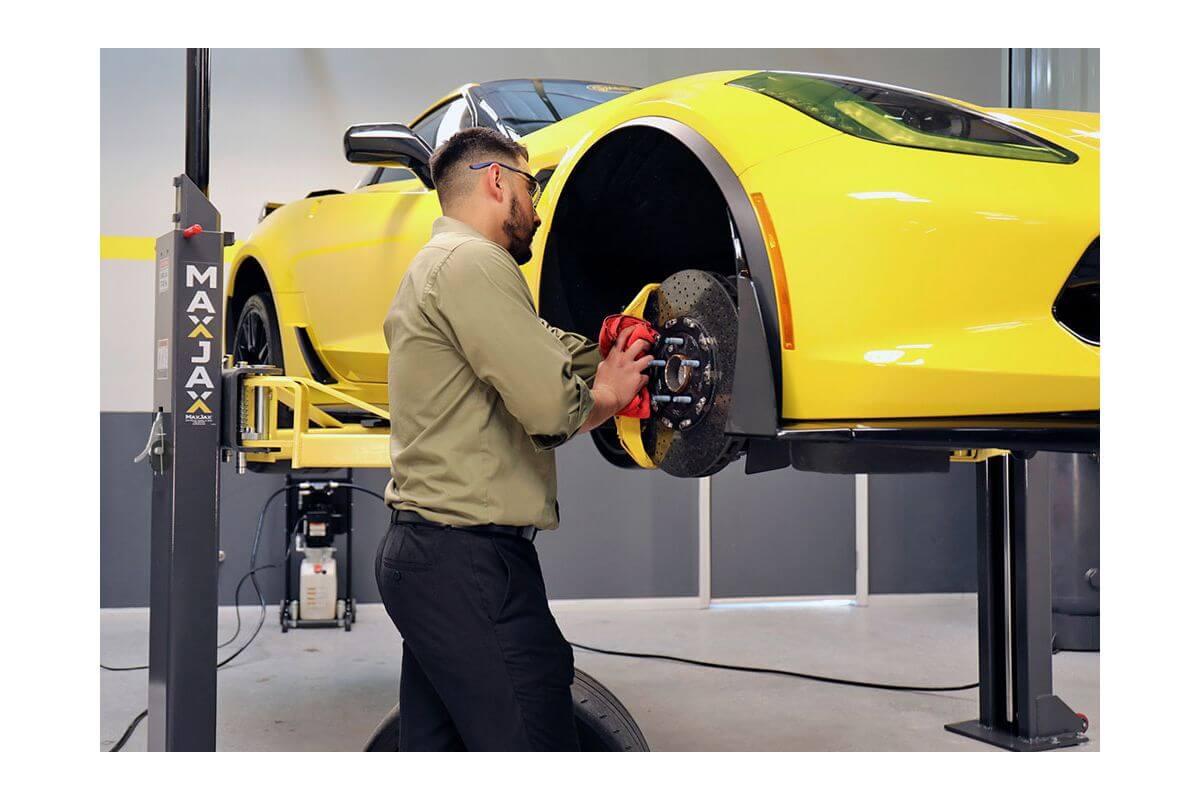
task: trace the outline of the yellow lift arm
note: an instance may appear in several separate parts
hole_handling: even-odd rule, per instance
[[[237,402],[237,430],[234,434],[240,472],[247,463],[269,464],[288,461],[292,469],[319,468],[386,468],[390,466],[389,447],[389,429],[385,426],[371,427],[339,420],[319,406],[324,405],[350,406],[385,421],[391,420],[388,410],[365,402],[307,378],[277,375],[248,374],[235,377]],[[291,428],[279,426],[280,405],[292,409]]]

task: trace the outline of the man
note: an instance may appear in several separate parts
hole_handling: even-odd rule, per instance
[[[594,341],[550,326],[536,315],[531,291],[517,266],[530,260],[533,235],[541,222],[534,207],[540,188],[529,171],[527,149],[494,131],[476,127],[459,132],[434,152],[430,166],[444,216],[434,222],[432,238],[411,262],[384,323],[389,350],[392,479],[385,492],[393,520],[376,558],[377,580],[387,611],[404,639],[400,693],[402,750],[578,750],[570,692],[574,656],[551,615],[533,539],[536,531],[558,527],[554,447],[604,422],[630,401],[646,383],[646,342],[637,341],[625,351],[625,335],[602,361]]]

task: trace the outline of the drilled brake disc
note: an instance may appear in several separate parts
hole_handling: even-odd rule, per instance
[[[652,353],[664,364],[652,370],[649,386],[652,398],[652,416],[642,424],[643,444],[654,462],[667,473],[679,477],[698,477],[715,473],[737,453],[737,442],[723,433],[730,406],[736,349],[737,315],[730,283],[713,273],[697,270],[677,272],[663,282],[646,308],[646,317],[662,334]]]

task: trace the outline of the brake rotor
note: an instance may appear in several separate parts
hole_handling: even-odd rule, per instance
[[[652,414],[642,427],[643,445],[655,464],[669,474],[680,477],[699,477],[716,472],[737,454],[737,442],[724,432],[731,401],[736,348],[737,316],[731,285],[714,273],[697,270],[686,270],[673,274],[662,283],[646,308],[646,317],[662,334],[651,352],[664,364],[653,369],[650,382]]]

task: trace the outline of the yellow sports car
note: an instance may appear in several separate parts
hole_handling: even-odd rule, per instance
[[[532,260],[522,268],[547,322],[595,337],[605,316],[623,310],[643,316],[660,329],[651,418],[604,425],[592,435],[604,456],[623,466],[659,467],[679,477],[711,474],[746,453],[748,472],[785,466],[829,472],[944,470],[950,451],[975,448],[1096,450],[1099,436],[1099,117],[1083,112],[995,109],[865,80],[792,72],[739,70],[687,77],[644,88],[566,80],[506,80],[467,85],[438,101],[411,124],[352,125],[344,140],[347,159],[371,166],[354,192],[318,191],[299,201],[265,205],[261,223],[234,258],[227,296],[228,347],[236,362],[276,365],[363,402],[386,408],[386,348],[381,324],[404,271],[441,211],[427,170],[430,150],[463,126],[489,126],[523,142],[542,191]],[[325,406],[333,418],[380,424],[358,405]]]

